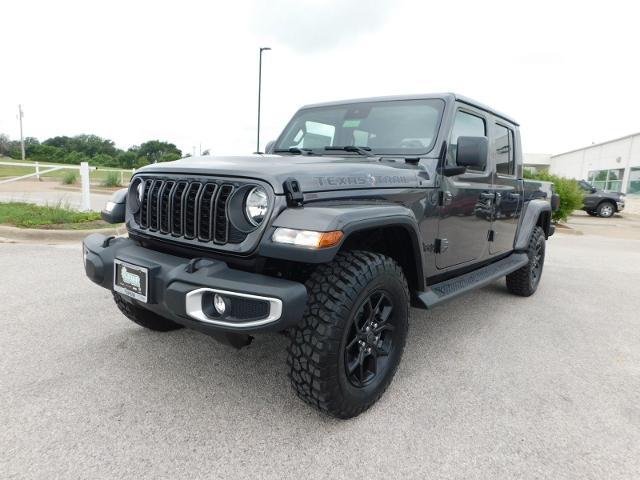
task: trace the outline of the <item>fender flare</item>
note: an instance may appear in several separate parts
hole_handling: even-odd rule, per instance
[[[544,214],[545,216],[542,227],[545,232],[545,238],[551,234],[551,216],[552,210],[549,202],[541,199],[534,199],[525,204],[523,212],[516,236],[514,246],[514,250],[521,251],[527,248],[532,231],[539,223],[540,216]]]
[[[381,228],[400,227],[406,230],[411,240],[411,251],[416,269],[418,284],[423,284],[424,280],[423,269],[423,256],[421,247],[419,226],[415,216],[411,210],[403,206],[383,204],[365,205],[307,206],[301,208],[290,208],[283,211],[272,223],[271,227],[266,231],[258,248],[258,254],[265,257],[274,258],[304,263],[326,263],[332,260],[352,234],[374,228]],[[318,250],[275,243],[271,240],[274,230],[279,227],[304,230],[321,231],[341,230],[345,235],[339,244],[333,247]]]

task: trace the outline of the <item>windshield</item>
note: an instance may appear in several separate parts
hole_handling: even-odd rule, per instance
[[[444,108],[444,101],[440,99],[423,99],[419,100],[404,100],[382,101],[309,108],[298,111],[284,131],[274,148],[279,151],[302,149],[309,150],[315,153],[327,153],[324,147],[337,147],[352,146],[363,147],[375,154],[402,155],[422,155],[428,153],[433,147]]]
[[[588,182],[584,180],[580,180],[578,183],[583,189],[588,191],[595,190],[595,188]]]

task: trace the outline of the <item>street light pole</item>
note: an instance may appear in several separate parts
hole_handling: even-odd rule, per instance
[[[19,108],[19,116],[18,114],[20,127],[21,151],[21,155],[23,162],[25,159],[25,149],[23,133],[23,123],[22,121],[24,114],[20,103]]]
[[[262,52],[268,50],[272,49],[268,47],[260,47],[259,52],[259,69],[258,102],[257,127],[257,140],[256,153],[260,153],[260,124],[261,102],[261,81],[262,59]]]

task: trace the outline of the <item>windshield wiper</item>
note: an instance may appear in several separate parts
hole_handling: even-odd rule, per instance
[[[344,146],[325,146],[323,150],[330,151],[343,151],[357,153],[360,155],[367,156],[367,157],[374,156],[371,152],[371,147],[362,147],[351,145],[346,145]]]
[[[284,148],[274,149],[273,152],[276,153],[283,153],[304,154],[310,155],[312,154],[312,150],[308,148],[288,147],[290,148]]]

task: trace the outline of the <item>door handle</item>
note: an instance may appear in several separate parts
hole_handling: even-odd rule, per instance
[[[487,200],[494,200],[495,198],[495,193],[491,192],[482,192],[480,195],[480,199]]]
[[[441,199],[440,197],[441,202],[440,202],[442,206],[448,205],[452,203],[453,198],[453,194],[449,191],[445,191],[441,192]]]

